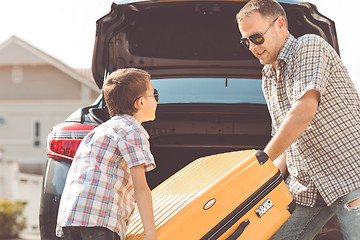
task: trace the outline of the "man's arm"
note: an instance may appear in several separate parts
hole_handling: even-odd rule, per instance
[[[153,211],[152,198],[151,192],[148,186],[146,179],[144,165],[138,165],[130,168],[130,170],[134,185],[135,197],[144,228],[145,232],[145,239],[150,240],[156,240],[157,238],[155,227]]]
[[[313,118],[317,110],[320,94],[317,90],[309,90],[300,99],[295,102],[286,115],[284,120],[280,126],[280,127],[274,136],[267,145],[263,151],[269,156],[269,158],[274,160],[278,158],[294,141],[300,137],[302,133],[306,130]],[[283,160],[286,158],[282,158]]]

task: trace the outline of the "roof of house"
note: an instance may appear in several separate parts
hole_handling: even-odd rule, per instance
[[[95,91],[100,92],[92,76],[91,69],[74,69],[70,67],[58,60],[37,48],[25,41],[15,36],[12,36],[7,40],[0,45],[0,66],[4,66],[15,65],[19,66],[30,65],[51,65],[61,71],[70,76],[74,79],[87,86]]]

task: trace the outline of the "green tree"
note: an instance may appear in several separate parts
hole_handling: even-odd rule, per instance
[[[26,207],[27,202],[18,201],[14,202],[11,202],[11,201],[4,198],[0,200],[0,239],[7,237],[17,237],[22,230],[26,228],[26,219],[24,216],[23,212],[25,205]]]

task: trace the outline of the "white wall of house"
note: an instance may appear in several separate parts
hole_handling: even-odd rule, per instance
[[[17,186],[17,181],[14,180],[17,178],[18,170],[18,164],[15,162],[8,162],[6,163],[2,161],[0,163],[0,198],[6,198],[11,200],[15,200],[16,199],[17,191],[18,191]]]
[[[39,213],[41,193],[42,176],[31,174],[20,173],[17,178],[18,186],[18,190],[16,198],[22,201],[26,201],[27,203],[24,210],[24,214],[26,218],[27,227],[23,232],[35,233],[39,233]]]
[[[37,175],[33,174],[25,174],[19,172],[19,163],[11,161],[13,162],[0,162],[0,199],[4,198],[8,199],[13,202],[18,201],[23,201],[27,202],[23,213],[26,219],[26,223],[27,227],[23,231],[23,233],[39,233],[39,212],[41,192],[42,176]]]

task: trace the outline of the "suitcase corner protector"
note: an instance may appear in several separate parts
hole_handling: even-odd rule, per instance
[[[263,165],[269,158],[267,154],[261,150],[258,150],[256,154],[256,157],[260,165]]]
[[[296,203],[294,199],[287,207],[288,212],[292,215],[295,210],[296,206]]]

